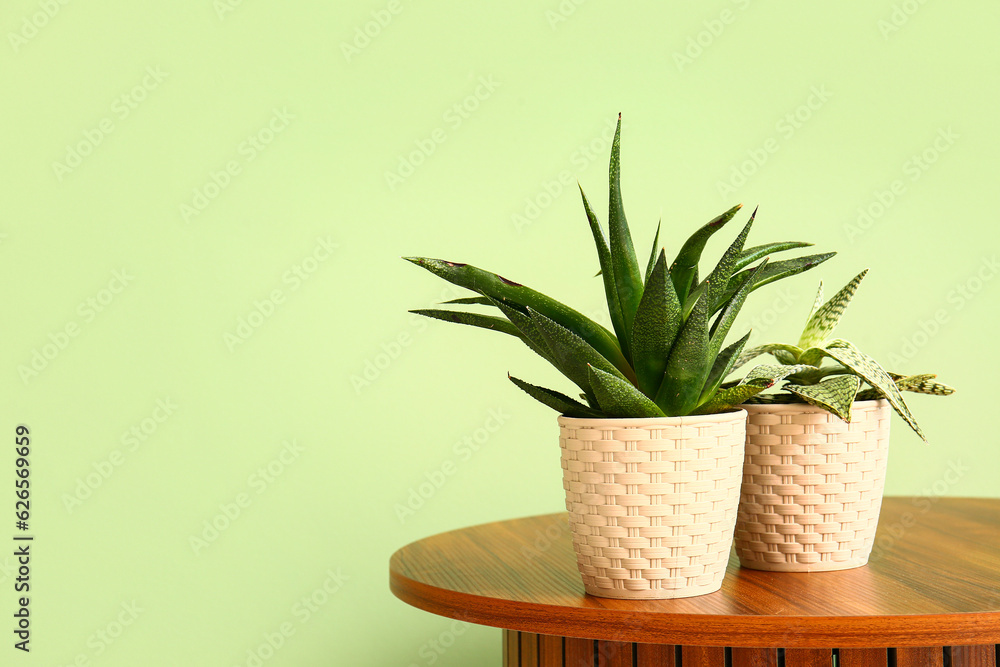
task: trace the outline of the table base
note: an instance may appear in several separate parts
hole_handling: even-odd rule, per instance
[[[900,648],[839,649],[834,648],[802,649],[680,646],[581,639],[503,630],[503,667],[681,667],[786,667],[942,667],[997,667],[1000,646],[994,645]]]

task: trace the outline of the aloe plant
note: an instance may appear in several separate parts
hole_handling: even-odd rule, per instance
[[[470,296],[449,301],[445,304],[488,306],[488,313],[443,309],[411,310],[427,317],[493,330],[517,337],[581,388],[581,400],[510,376],[512,382],[537,400],[569,417],[654,417],[721,412],[739,404],[795,371],[784,366],[761,367],[733,386],[721,387],[747,343],[749,333],[728,346],[723,345],[749,293],[769,283],[803,272],[832,257],[835,253],[816,254],[771,263],[768,255],[812,245],[799,242],[773,243],[745,248],[756,210],[707,277],[699,280],[699,266],[707,241],[735,217],[741,206],[735,206],[701,227],[682,245],[675,259],[668,263],[665,249],[659,247],[659,226],[645,270],[640,269],[623,208],[620,184],[620,145],[621,123],[620,116],[611,151],[608,235],[604,231],[581,187],[584,210],[595,242],[613,332],[568,306],[514,281],[467,264],[420,257],[404,258],[452,283],[470,290]]]
[[[866,274],[866,268],[825,303],[822,281],[806,324],[797,344],[764,344],[745,351],[733,367],[737,369],[761,355],[769,354],[787,371],[781,393],[755,395],[746,401],[774,403],[805,402],[826,409],[847,422],[851,422],[851,409],[854,401],[885,398],[894,409],[921,438],[927,440],[901,395],[904,391],[935,395],[949,395],[955,392],[952,387],[935,381],[936,374],[906,375],[886,371],[879,363],[846,340],[830,338]],[[752,369],[748,377],[758,375],[757,369]]]

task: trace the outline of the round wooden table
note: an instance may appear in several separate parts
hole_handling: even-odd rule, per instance
[[[720,592],[679,600],[629,601],[586,596],[576,565],[565,513],[479,525],[426,538],[398,550],[390,561],[390,583],[393,594],[413,606],[443,616],[504,629],[504,667],[611,667],[819,665],[857,666],[996,665],[1000,635],[1000,499],[885,498],[873,553],[868,566],[837,572],[790,574],[741,569],[734,555]]]

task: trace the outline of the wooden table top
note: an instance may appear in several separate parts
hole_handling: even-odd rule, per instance
[[[734,554],[720,592],[679,600],[633,601],[597,598],[585,594],[572,549],[567,518],[564,513],[491,523],[462,529],[419,540],[394,553],[389,567],[392,593],[409,604],[432,613],[479,624],[541,634],[630,642],[715,646],[851,647],[928,646],[1000,643],[1000,499],[918,498],[885,498],[875,548],[868,566],[845,571],[802,574],[772,573],[740,568]]]

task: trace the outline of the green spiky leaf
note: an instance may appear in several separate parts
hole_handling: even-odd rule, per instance
[[[663,412],[659,407],[632,384],[616,376],[590,366],[589,371],[591,385],[601,411],[610,417],[625,417],[640,418],[665,416]]]
[[[578,401],[557,391],[530,384],[508,374],[508,378],[517,386],[535,399],[568,417],[587,418],[599,418],[604,417],[601,413]]]
[[[620,147],[621,115],[619,119],[612,146],[609,174],[610,193],[609,202],[609,236],[611,260],[614,273],[614,280],[621,309],[624,326],[624,336],[618,335],[626,359],[631,360],[631,333],[634,319],[643,291],[643,277],[639,269],[629,229],[623,208],[620,183]]]
[[[593,366],[607,373],[615,375],[625,381],[625,377],[613,364],[598,353],[592,346],[579,336],[545,316],[529,308],[528,315],[544,339],[559,370],[579,386],[586,391],[590,389],[588,367]]]
[[[696,408],[692,413],[697,415],[704,414],[715,414],[727,411],[736,407],[763,391],[766,387],[751,385],[736,385],[736,386],[719,389],[710,399]]]
[[[751,286],[758,275],[765,271],[769,262],[766,258],[735,293],[731,296],[710,330],[710,354],[713,358],[721,348],[728,333],[751,290]],[[712,290],[707,291],[711,294]]]
[[[752,291],[772,282],[796,275],[813,268],[835,256],[834,252],[806,256],[777,262],[769,263],[767,270],[758,276],[751,287]],[[730,281],[723,296],[723,300],[735,292],[753,269],[745,269],[733,277]]]
[[[720,301],[730,278],[735,271],[735,266],[753,224],[757,210],[755,209],[751,215],[749,220],[739,234],[720,259],[712,273],[704,281],[708,284],[709,304],[714,305]]]
[[[606,238],[596,215],[593,211],[581,186],[580,191],[585,211],[595,244],[601,269],[597,274],[602,276],[610,319],[618,341],[622,347],[623,356],[627,359],[631,358],[628,339],[615,279],[610,249]]]
[[[796,371],[799,366],[784,366],[764,365],[755,368],[737,384],[721,388],[708,400],[697,407],[691,414],[711,414],[724,411],[745,402]]]
[[[477,305],[493,305],[487,297],[478,296],[476,297],[468,297],[458,298],[443,302],[442,303],[446,305],[470,304]]]
[[[808,321],[799,340],[798,347],[807,348],[815,346],[823,342],[833,332],[863,279],[869,270],[865,269],[853,279],[833,297],[813,312]]]
[[[518,337],[522,336],[519,331],[509,320],[499,317],[481,314],[438,309],[416,309],[409,312],[431,318],[498,331]]]
[[[670,268],[670,272],[677,294],[685,297],[697,283],[697,267],[706,244],[709,238],[731,220],[743,205],[739,204],[707,223],[693,234],[682,247]]]
[[[739,271],[745,268],[751,264],[765,257],[775,253],[795,249],[812,246],[814,244],[802,242],[779,242],[756,246],[742,251],[734,267],[734,271]]]
[[[655,264],[656,259],[658,255],[659,237],[662,221],[659,221],[657,227],[652,246],[645,273],[645,282],[648,283]]]
[[[656,403],[670,416],[689,414],[697,405],[708,374],[714,361],[714,355],[709,354],[710,344],[708,326],[708,293],[702,295],[691,314],[687,319],[680,331],[667,361],[665,374],[656,396]]]
[[[655,395],[663,379],[668,357],[682,323],[680,304],[668,274],[665,252],[661,251],[645,288],[634,322],[633,331],[633,351],[634,367],[640,389],[647,395]]]
[[[544,338],[526,312],[502,302],[487,298],[491,304],[498,308],[519,331],[522,339],[528,347],[554,366],[558,366]]]
[[[749,331],[745,336],[727,347],[717,356],[704,386],[699,402],[704,403],[712,397],[735,367],[736,362],[751,334]]]
[[[822,381],[817,384],[801,385],[786,383],[783,389],[800,397],[808,403],[822,408],[836,415],[846,422],[850,422],[852,418],[851,411],[852,406],[857,397],[860,381],[856,375],[839,375]]]
[[[411,257],[406,259],[454,284],[474,291],[522,310],[529,307],[570,330],[585,340],[621,371],[631,373],[629,364],[623,355],[616,339],[607,329],[573,309],[532,289],[470,265],[427,258]]]

